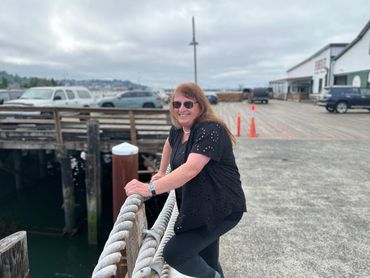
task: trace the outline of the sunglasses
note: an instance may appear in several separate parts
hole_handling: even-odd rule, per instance
[[[198,102],[188,101],[186,101],[182,103],[183,102],[178,101],[174,101],[172,102],[173,108],[178,109],[183,105],[186,109],[190,109],[193,108],[194,104]]]

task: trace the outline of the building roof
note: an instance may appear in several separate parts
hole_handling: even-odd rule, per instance
[[[370,28],[370,19],[365,26],[361,31],[357,37],[350,43],[335,57],[334,56],[334,60],[336,60],[340,58],[342,56],[351,48],[359,41],[362,39],[362,38],[367,32]]]
[[[347,43],[331,43],[325,46],[314,54],[305,60],[298,64],[287,70],[287,72],[289,72],[298,67],[302,65],[316,56],[317,56],[326,50],[332,47],[345,47],[349,44]]]

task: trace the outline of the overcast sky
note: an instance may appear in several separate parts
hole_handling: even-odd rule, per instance
[[[232,88],[267,85],[268,81],[283,78],[286,70],[304,60],[329,43],[340,43],[352,41],[366,24],[370,18],[370,0],[328,0],[324,1],[310,0],[205,0],[201,1],[153,0],[140,1],[116,0],[38,0],[1,0],[0,19],[0,69],[12,74],[60,79],[64,78],[83,79],[115,79],[128,80],[155,87],[172,88],[181,82],[194,80],[193,48],[189,44],[192,39],[192,16],[195,17],[196,27],[198,73],[198,83],[205,88]]]

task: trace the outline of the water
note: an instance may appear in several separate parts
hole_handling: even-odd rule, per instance
[[[108,155],[102,155],[102,225],[99,238],[100,242],[99,246],[89,246],[87,239],[86,216],[86,201],[84,163],[78,151],[71,155],[71,164],[73,171],[73,175],[76,205],[75,212],[77,231],[73,236],[63,235],[64,219],[61,177],[59,164],[55,159],[54,152],[47,152],[46,157],[46,177],[41,177],[37,151],[22,151],[22,191],[16,192],[13,174],[0,168],[0,239],[16,231],[27,230],[28,251],[30,266],[30,274],[32,278],[53,277],[90,277],[94,267],[98,260],[99,255],[112,227],[112,165]],[[167,195],[163,194],[146,202],[146,211],[149,227],[153,224],[165,202]],[[10,165],[5,168],[11,169],[13,163],[10,151],[0,150],[0,165]],[[140,180],[147,181],[150,176],[145,177],[141,176]],[[141,170],[143,165],[139,165]]]
[[[75,190],[76,207],[75,211],[77,230],[73,236],[63,235],[64,219],[62,189],[59,165],[54,157],[54,153],[47,154],[46,177],[40,178],[37,153],[33,152],[23,152],[22,163],[23,179],[21,192],[16,192],[14,178],[11,173],[0,170],[0,238],[20,230],[27,230],[28,251],[31,277],[90,277],[101,251],[101,246],[89,246],[87,240],[86,217],[86,201],[84,185],[84,171],[81,171],[82,161],[77,157],[72,159]],[[105,227],[102,231],[102,237],[106,237],[107,232],[111,227],[111,217],[107,216],[105,222]],[[0,151],[0,161],[7,162],[2,165],[10,165],[8,152]]]
[[[31,277],[49,278],[52,277],[90,277],[93,269],[98,259],[100,251],[95,247],[88,246],[86,233],[80,233],[72,237],[66,236],[62,237],[58,236],[51,236],[32,234],[28,234],[28,250],[30,265],[30,271]]]

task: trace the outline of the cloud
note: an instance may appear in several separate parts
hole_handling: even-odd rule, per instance
[[[197,42],[198,82],[205,87],[227,87],[236,88],[241,84],[248,86],[265,84],[270,80],[282,78],[286,70],[302,61],[329,43],[351,42],[369,20],[370,3],[364,0],[355,0],[350,2],[343,0],[321,2],[317,6],[310,1],[245,0],[225,1],[218,0],[186,1],[175,0],[139,1],[56,0],[52,1],[21,0],[15,1],[3,0],[0,18],[0,69],[18,75],[60,78],[66,77],[80,79],[92,78],[111,79],[126,79],[152,86],[175,87],[179,82],[193,80],[193,49],[189,44],[192,38],[191,19],[195,15]]]

